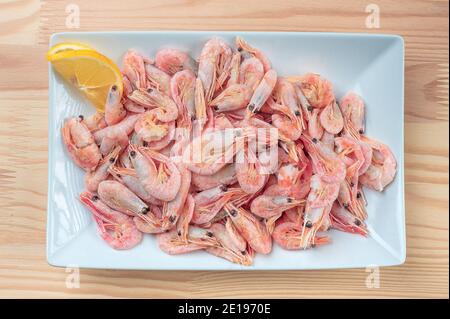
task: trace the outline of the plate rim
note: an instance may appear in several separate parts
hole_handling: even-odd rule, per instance
[[[398,266],[405,263],[407,256],[407,247],[406,224],[404,165],[405,149],[404,137],[405,123],[404,119],[405,97],[405,41],[402,35],[385,33],[343,32],[314,32],[282,31],[224,30],[215,30],[211,31],[207,30],[132,30],[128,31],[120,30],[112,31],[76,31],[72,32],[68,31],[52,33],[49,39],[49,48],[58,42],[58,38],[66,35],[73,36],[77,36],[90,35],[94,36],[138,34],[160,35],[169,34],[178,35],[182,34],[215,35],[219,36],[222,34],[229,35],[236,34],[283,35],[317,37],[366,38],[381,39],[385,38],[400,42],[401,57],[401,82],[399,83],[401,88],[401,151],[399,163],[402,168],[396,178],[400,178],[401,198],[401,220],[399,229],[401,238],[401,246],[399,252],[399,256],[389,255],[393,258],[381,263],[377,266],[381,267]],[[53,236],[50,230],[52,221],[50,208],[52,198],[50,193],[51,183],[54,177],[54,173],[51,169],[55,159],[51,155],[54,147],[53,142],[55,133],[51,127],[54,116],[53,110],[55,102],[54,89],[54,72],[51,63],[48,61],[48,108],[48,122],[47,126],[48,132],[47,203],[46,242],[46,260],[49,265],[55,267],[67,267],[70,265],[59,263],[55,258],[56,252],[52,255],[50,251],[50,243]],[[371,265],[351,266],[338,266],[304,267],[300,268],[290,267],[259,269],[255,269],[250,267],[234,268],[226,268],[216,269],[199,266],[186,268],[186,266],[165,268],[159,267],[152,268],[144,267],[112,267],[96,266],[81,266],[80,269],[112,269],[146,271],[151,271],[155,270],[164,271],[242,271],[306,270],[349,269],[360,269]]]

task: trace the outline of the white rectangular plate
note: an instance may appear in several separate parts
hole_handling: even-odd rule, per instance
[[[99,33],[61,33],[51,36],[50,45],[67,41],[85,43],[97,49],[121,66],[121,57],[131,47],[152,57],[159,48],[172,47],[191,52],[194,57],[198,57],[203,44],[211,37],[218,36],[231,43],[236,35],[241,35],[250,43],[264,52],[280,75],[297,75],[309,72],[319,73],[332,82],[338,99],[349,90],[355,91],[365,99],[367,110],[367,134],[388,144],[398,160],[398,172],[394,181],[382,194],[366,190],[369,216],[367,222],[371,236],[367,238],[337,231],[329,232],[333,243],[304,251],[286,251],[276,245],[269,255],[257,255],[253,265],[249,267],[241,266],[203,252],[198,252],[175,256],[166,255],[158,248],[155,236],[147,235],[139,246],[127,251],[116,251],[106,245],[98,235],[90,214],[79,202],[78,197],[83,188],[84,172],[71,161],[63,146],[60,131],[64,118],[80,114],[88,115],[94,111],[92,107],[58,78],[49,65],[49,160],[47,250],[48,263],[55,266],[74,265],[87,268],[183,270],[302,269],[315,269],[397,265],[404,262],[406,253],[404,210],[404,154],[403,149],[404,45],[401,37],[386,35],[314,33],[254,32],[103,32]]]

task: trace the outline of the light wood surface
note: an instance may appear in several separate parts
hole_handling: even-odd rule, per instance
[[[232,297],[448,297],[449,246],[448,173],[448,82],[449,78],[448,41],[448,1],[437,0],[431,1],[373,1],[380,7],[381,29],[367,29],[365,7],[372,1],[226,0],[204,1],[189,0],[125,1],[114,0],[104,1],[75,0],[70,1],[0,0],[0,280],[0,297]],[[364,269],[352,270],[258,272],[189,272],[80,270],[80,289],[67,289],[65,283],[67,274],[64,269],[49,267],[46,262],[45,249],[47,182],[47,109],[48,70],[44,57],[51,33],[63,31],[139,30],[270,30],[393,33],[403,36],[406,44],[405,165],[406,188],[407,260],[403,266],[382,268],[380,272],[380,288],[368,289],[365,283],[368,274]],[[80,29],[67,29],[65,8],[71,2],[80,7]]]

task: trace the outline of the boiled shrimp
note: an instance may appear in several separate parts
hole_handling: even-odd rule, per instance
[[[91,192],[96,192],[98,187],[99,183],[107,178],[109,174],[109,167],[115,164],[116,161],[121,150],[120,147],[116,147],[113,151],[101,160],[95,170],[87,173],[84,180],[86,189]]]
[[[272,249],[272,239],[266,227],[252,214],[248,212],[243,208],[239,208],[231,204],[226,204],[225,209],[228,214],[236,228],[244,239],[247,241],[248,245],[257,252],[264,254],[268,254]]]
[[[195,74],[197,73],[198,65],[196,61],[188,54],[176,49],[166,48],[160,50],[156,53],[155,60],[155,65],[160,69],[170,75],[173,75],[179,71],[188,70]]]
[[[91,171],[95,169],[101,159],[101,154],[99,149],[95,142],[92,134],[88,128],[83,122],[83,117],[81,116],[77,118],[74,117],[66,120],[62,129],[62,133],[63,141],[70,156],[77,165],[87,171]]]
[[[129,155],[135,169],[138,177],[147,192],[148,192],[158,199],[165,201],[170,201],[175,198],[180,188],[181,182],[181,175],[176,166],[175,163],[165,156],[149,149],[130,145],[129,150]],[[155,161],[160,162],[159,168],[157,167]]]
[[[95,195],[89,192],[84,192],[80,194],[80,201],[87,206],[87,207],[91,212],[97,224],[100,235],[105,242],[110,246],[115,249],[121,250],[130,249],[134,247],[140,243],[142,239],[142,233],[138,230],[130,217],[110,208]]]

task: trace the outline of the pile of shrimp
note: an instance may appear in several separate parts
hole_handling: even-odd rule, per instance
[[[139,244],[144,234],[155,234],[160,249],[169,254],[181,254],[200,250],[242,265],[252,265],[255,253],[270,254],[274,242],[287,250],[304,250],[331,243],[327,231],[331,229],[367,236],[368,232],[365,222],[367,215],[363,186],[381,192],[396,176],[396,160],[388,146],[365,135],[365,106],[362,98],[351,91],[337,101],[331,82],[317,74],[310,73],[301,76],[281,77],[272,67],[268,57],[238,36],[234,48],[221,39],[213,38],[205,43],[198,60],[177,49],[161,49],[153,59],[130,49],[123,57],[123,94],[114,85],[110,89],[103,113],[65,119],[62,130],[63,141],[69,154],[76,164],[86,171],[85,188],[79,198],[91,213],[103,240],[114,249],[129,249]]]

